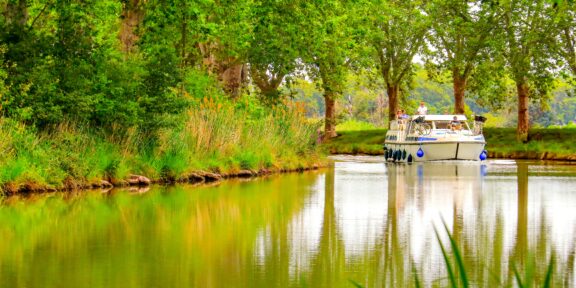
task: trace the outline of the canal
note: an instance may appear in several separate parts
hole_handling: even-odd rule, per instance
[[[234,180],[203,186],[183,185],[145,189],[61,193],[4,198],[0,209],[0,287],[355,287],[355,283],[365,287],[412,287],[418,282],[423,286],[450,287],[449,274],[440,244],[444,245],[449,260],[454,263],[454,249],[450,249],[450,236],[457,245],[467,279],[476,287],[516,286],[515,269],[522,281],[543,283],[550,266],[555,287],[572,287],[576,284],[574,270],[576,243],[576,166],[555,162],[491,160],[484,163],[448,162],[405,164],[385,164],[380,157],[335,156],[333,168],[299,174],[286,174],[246,180]],[[461,279],[463,272],[453,265],[455,279]]]

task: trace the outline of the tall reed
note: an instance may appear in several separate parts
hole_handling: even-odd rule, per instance
[[[288,106],[276,107],[272,112],[263,114],[256,118],[247,111],[228,105],[217,104],[206,99],[198,109],[190,109],[187,113],[187,120],[181,128],[164,131],[161,135],[158,152],[161,157],[165,157],[166,163],[182,168],[185,166],[177,163],[175,157],[189,163],[194,163],[188,168],[236,171],[240,169],[281,168],[295,168],[303,166],[311,161],[317,161],[318,157],[315,145],[316,126],[307,122],[303,115],[297,108]]]
[[[303,111],[299,105],[288,104],[276,107],[270,111],[263,110],[256,114],[246,109],[240,109],[230,102],[221,103],[205,98],[200,105],[190,108],[181,118],[179,125],[150,133],[136,127],[132,128],[111,127],[106,130],[66,122],[41,132],[9,119],[0,119],[0,166],[0,184],[4,190],[13,192],[23,185],[56,186],[73,183],[84,183],[113,178],[122,179],[133,173],[155,178],[176,178],[195,170],[211,170],[217,172],[232,172],[244,169],[293,169],[310,165],[320,160],[318,149],[315,145],[316,125],[310,123],[304,118]]]

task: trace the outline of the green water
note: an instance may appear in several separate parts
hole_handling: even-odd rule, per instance
[[[446,268],[434,230],[435,226],[441,229],[443,219],[456,240],[464,257],[468,277],[474,285],[484,287],[513,286],[512,266],[516,266],[522,275],[528,270],[535,283],[541,283],[550,257],[554,254],[554,287],[573,287],[576,237],[576,165],[491,160],[483,165],[476,163],[430,163],[411,165],[382,164],[379,157],[345,157],[337,159],[333,168],[310,173],[279,175],[247,181],[228,181],[212,186],[194,186],[154,187],[148,190],[99,191],[77,194],[56,194],[4,199],[0,212],[0,287],[353,287],[352,280],[366,287],[411,287],[416,278],[425,286],[448,287]],[[448,243],[446,233],[439,229],[442,240]]]

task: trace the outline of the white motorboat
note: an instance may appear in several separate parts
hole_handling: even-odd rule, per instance
[[[420,116],[412,116],[406,119],[397,120],[393,120],[387,133],[384,145],[385,157],[387,161],[400,162],[413,162],[443,160],[461,160],[482,161],[487,158],[487,153],[484,149],[486,142],[482,132],[484,123],[486,118],[479,116],[475,116],[472,130],[469,126],[465,115],[424,115]]]

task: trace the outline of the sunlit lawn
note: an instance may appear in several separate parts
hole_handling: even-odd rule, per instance
[[[485,128],[484,133],[487,143],[486,149],[491,152],[502,153],[553,153],[559,155],[576,155],[576,128],[544,128],[530,129],[529,143],[521,143],[516,141],[515,128]],[[383,154],[382,147],[385,139],[386,129],[373,129],[369,130],[340,130],[337,137],[323,144],[326,150],[333,154],[356,154],[379,155]]]

